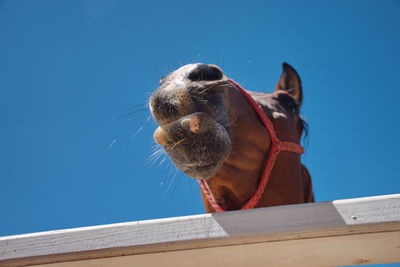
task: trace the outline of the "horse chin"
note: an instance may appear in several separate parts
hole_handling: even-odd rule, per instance
[[[229,155],[231,151],[231,143],[228,132],[221,126],[221,132],[216,132],[208,135],[210,142],[204,142],[206,139],[196,145],[189,140],[192,145],[188,147],[184,145],[182,146],[178,145],[172,150],[166,149],[166,152],[170,157],[175,166],[182,171],[188,176],[192,178],[205,180],[214,176],[220,169],[224,161]]]
[[[226,127],[213,119],[213,117],[205,113],[199,112],[184,117],[155,131],[155,139],[160,144],[168,143],[164,147],[165,151],[177,168],[184,172],[187,176],[198,179],[207,179],[215,175],[222,165],[224,161],[231,152],[231,142],[229,133]],[[171,143],[165,142],[164,139],[169,139]]]
[[[206,180],[212,177],[218,172],[222,165],[223,161],[222,159],[221,161],[213,163],[206,165],[192,166],[189,168],[182,169],[183,172],[188,176],[197,179]]]

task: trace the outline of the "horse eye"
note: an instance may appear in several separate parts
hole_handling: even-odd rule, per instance
[[[294,112],[292,113],[297,113],[297,108],[298,110],[297,104],[293,101],[292,101],[287,104],[290,111]]]
[[[285,94],[282,94],[280,97],[281,102],[287,110],[293,113],[298,113],[298,105],[294,99],[292,97]]]

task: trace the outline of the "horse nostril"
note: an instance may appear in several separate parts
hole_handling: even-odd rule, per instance
[[[187,76],[189,80],[194,81],[210,81],[219,80],[223,78],[223,74],[221,70],[218,67],[214,65],[202,64],[197,64],[189,71],[188,76]]]

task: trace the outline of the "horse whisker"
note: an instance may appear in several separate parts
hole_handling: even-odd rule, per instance
[[[173,182],[174,182],[176,176],[178,172],[178,169],[175,169],[175,172],[170,182],[169,183],[165,193],[164,194],[164,198],[165,198],[169,191]]]

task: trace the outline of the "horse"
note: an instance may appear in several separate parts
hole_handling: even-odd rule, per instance
[[[246,90],[233,80],[227,77],[221,68],[212,64],[197,63],[186,65],[161,78],[159,86],[150,97],[149,104],[150,112],[159,125],[154,134],[155,141],[162,147],[175,165],[188,176],[196,179],[200,182],[201,194],[206,212],[210,213],[263,207],[314,202],[311,177],[308,170],[301,162],[301,155],[304,151],[300,145],[301,137],[307,126],[300,114],[303,97],[301,80],[295,69],[287,63],[282,63],[282,72],[273,93],[255,92]]]

